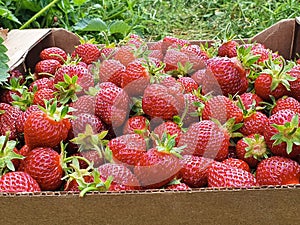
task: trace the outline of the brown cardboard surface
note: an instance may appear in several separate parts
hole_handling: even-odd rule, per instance
[[[17,196],[13,195],[1,196],[0,201],[1,209],[0,213],[1,219],[1,224],[28,224],[32,225],[37,224],[59,225],[70,224],[74,225],[97,224],[108,224],[112,225],[123,224],[148,225],[212,224],[281,224],[285,225],[300,224],[299,210],[300,198],[299,186],[283,186],[283,187],[243,189],[199,189],[192,191],[177,192],[169,191],[164,191],[116,193],[91,193],[81,199],[77,194],[63,193],[57,194],[49,193],[45,193],[37,195],[23,195]]]

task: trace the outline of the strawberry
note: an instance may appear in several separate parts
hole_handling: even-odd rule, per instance
[[[258,107],[263,101],[257,94],[249,92],[245,92],[247,93],[244,93],[239,96],[243,105],[247,111],[249,109],[253,106],[256,107]]]
[[[20,80],[20,82],[22,85],[25,81],[25,76],[21,71],[17,69],[12,69],[14,70],[9,71],[10,76],[8,78],[8,82],[12,81],[10,80],[12,79],[16,79]]]
[[[160,82],[159,83],[164,86],[178,92],[182,92],[183,94],[184,90],[184,86],[181,84],[183,83],[177,82],[176,78],[175,78],[171,76],[164,76],[166,77],[162,77]]]
[[[33,149],[29,152],[24,160],[24,171],[34,178],[38,183],[42,190],[47,191],[53,191],[58,189],[62,183],[61,179],[63,175],[63,171],[60,160],[60,155],[55,151],[51,148],[45,147],[41,147]]]
[[[120,61],[120,63],[126,66],[131,62],[135,60],[138,57],[135,54],[137,50],[138,49],[134,46],[124,45],[126,46],[122,46],[118,48],[117,48],[114,54],[113,59],[116,60]]]
[[[204,120],[199,122],[191,124],[188,129],[187,132],[182,135],[180,140],[178,146],[186,146],[183,152],[183,155],[191,155],[202,156],[220,161],[224,160],[228,156],[228,152],[229,142],[230,136],[228,132],[222,128],[212,121],[208,120]]]
[[[168,49],[164,57],[163,61],[166,65],[164,69],[165,72],[171,71],[179,69],[179,65],[184,68],[188,63],[189,61],[189,57],[184,53],[177,49]],[[188,70],[187,72],[189,72]]]
[[[162,187],[167,184],[177,176],[178,176],[180,169],[180,163],[179,159],[182,148],[175,148],[175,138],[176,137],[164,134],[161,141],[157,142],[157,147],[150,149],[142,156],[137,164],[134,168],[134,173],[137,177],[144,188],[158,188]]]
[[[121,86],[122,74],[125,70],[126,68],[120,61],[112,59],[108,59],[101,62],[99,72],[99,76],[100,82],[111,82],[120,87]]]
[[[232,167],[244,170],[248,172],[250,172],[250,168],[248,164],[244,160],[240,159],[232,158],[228,158],[221,162],[223,163],[231,167]]]
[[[252,134],[250,135],[245,137],[239,140],[236,145],[236,154],[238,158],[245,161],[251,168],[255,168],[257,166],[258,162],[265,158],[267,158],[269,152],[267,148],[265,140],[263,135],[259,134]]]
[[[55,97],[54,94],[54,90],[52,89],[46,88],[42,88],[44,89],[40,89],[34,93],[33,102],[34,104],[39,105],[43,107],[45,107],[45,100],[48,101],[54,98]]]
[[[30,114],[25,122],[24,127],[24,134],[25,142],[28,147],[32,149],[38,147],[54,147],[60,143],[61,141],[66,139],[71,125],[67,115],[68,111],[68,107],[62,107],[56,108],[57,104],[55,100],[52,105],[48,102],[45,109],[41,111],[37,111]]]
[[[188,45],[189,45],[189,41],[185,40],[170,36],[165,36],[162,41],[161,44],[158,44],[162,47],[161,48],[162,51],[164,55],[170,46],[171,46],[175,48],[182,47]]]
[[[103,179],[107,179],[110,175],[111,176],[113,177],[112,186],[109,190],[140,190],[140,184],[136,176],[125,166],[121,164],[118,164],[106,163],[97,168],[101,175],[100,177]]]
[[[79,96],[77,100],[74,102],[72,102],[68,105],[71,107],[75,109],[75,111],[71,113],[74,115],[77,115],[83,113],[88,113],[94,115],[95,111],[95,97],[90,95],[81,95],[83,96]]]
[[[182,93],[178,93],[175,89],[174,91],[171,89],[159,84],[151,84],[145,89],[142,101],[142,108],[145,113],[151,117],[158,117],[162,119],[168,120],[173,118],[173,116],[180,115],[183,110],[184,106],[184,98]]]
[[[207,69],[206,76],[210,78],[207,80],[202,90],[206,90],[205,93],[212,92],[213,90],[214,94],[219,93],[219,87],[223,93],[226,97],[228,94],[234,95],[238,93],[241,94],[244,89],[243,82],[246,77],[246,72],[241,73],[241,71],[236,65],[235,61],[230,58],[224,57],[214,57],[207,60]]]
[[[193,91],[198,89],[198,85],[195,80],[194,80],[190,77],[181,77],[176,80],[181,83],[184,89],[184,93],[189,93],[193,92]]]
[[[290,89],[290,82],[296,80],[296,78],[292,76],[288,73],[292,68],[294,64],[291,62],[287,62],[281,57],[274,60],[270,59],[265,63],[267,69],[263,70],[260,74],[255,80],[254,85],[255,93],[264,100],[269,101],[271,95],[276,99],[277,99],[285,95]]]
[[[228,119],[233,118],[235,119],[235,123],[239,123],[242,122],[243,118],[243,113],[241,109],[231,100],[227,97],[226,96],[218,95],[219,96],[214,96],[206,101],[205,104],[204,108],[202,112],[202,119],[207,120],[211,119],[212,118],[216,119],[222,123],[225,123]]]
[[[41,190],[36,180],[35,180],[28,174],[24,172],[20,171],[15,171],[17,172],[11,172],[7,173],[0,178],[0,192],[40,192]]]
[[[265,125],[268,121],[268,117],[264,114],[262,112],[256,111],[252,111],[254,112],[247,113],[244,117],[243,121],[243,125],[239,130],[242,134],[247,136],[248,135],[257,133],[258,134],[263,134],[265,129]]]
[[[125,91],[124,90],[109,82],[105,83],[110,83],[108,87],[104,88],[101,88],[98,92],[96,96],[95,107],[95,115],[99,117],[102,121],[109,125],[113,125],[113,127],[119,127],[125,122],[128,111],[129,105],[129,98]]]
[[[203,187],[207,185],[207,170],[210,164],[214,162],[214,160],[202,157],[195,156],[191,155],[184,155],[182,159],[181,160],[181,165],[180,176],[183,182],[189,186],[189,187],[196,188]]]
[[[295,161],[288,158],[283,157],[279,156],[272,156],[272,157],[262,160],[257,167],[256,174],[257,182],[261,185],[282,185],[295,184],[299,184],[300,174],[300,165]]]
[[[242,169],[237,168],[229,166],[223,163],[217,162],[216,162],[212,164],[208,170],[208,186],[211,187],[221,187],[242,188],[247,188],[252,187],[257,185],[256,179],[255,179],[254,175],[249,172]]]
[[[299,116],[300,115],[291,110],[287,109],[285,110],[281,110],[274,114],[270,116],[267,124],[265,129],[264,136],[268,147],[273,154],[290,158],[293,158],[300,154],[299,137],[299,130],[300,132],[299,123]]]
[[[14,96],[21,96],[23,89],[23,87],[20,82],[20,78],[12,78],[7,86],[3,86],[4,89],[1,89],[0,92],[0,102],[11,104],[14,100]]]
[[[38,90],[43,88],[47,88],[55,90],[54,89],[54,82],[52,78],[47,78],[46,77],[36,80],[30,84],[29,89],[29,91]]]
[[[132,134],[136,133],[141,135],[141,136],[145,137],[149,135],[149,121],[146,117],[142,116],[133,116],[129,118],[127,118],[129,119],[125,122],[123,130],[123,134]]]
[[[64,64],[64,63],[67,59],[67,55],[65,51],[60,48],[56,47],[50,47],[43,49],[40,53],[40,59],[43,60],[50,59],[54,59],[60,62],[60,64]]]
[[[195,71],[205,68],[206,64],[205,63],[209,58],[206,52],[200,49],[202,48],[198,45],[185,45],[179,50],[184,53],[188,56],[189,60],[189,61],[192,65],[192,69]]]
[[[35,73],[39,79],[43,77],[50,77],[54,75],[55,73],[61,66],[60,62],[54,59],[45,59],[47,60],[42,60],[38,62],[35,66]]]
[[[293,67],[290,71],[286,72],[291,76],[295,78],[295,80],[294,81],[290,81],[290,93],[293,97],[299,101],[300,101],[300,69],[300,64],[298,63],[297,65]]]
[[[112,58],[114,54],[117,49],[115,47],[111,46],[106,46],[100,49],[100,55],[99,59],[102,63],[103,60],[110,59]]]
[[[97,116],[87,113],[79,113],[81,114],[77,114],[75,119],[71,121],[72,127],[72,131],[76,137],[78,133],[83,133],[85,130],[88,123],[92,128],[94,132],[95,133],[99,133],[105,130],[105,125]]]
[[[74,52],[73,50],[72,56],[74,59],[77,55],[77,57],[81,58],[82,61],[87,64],[91,64],[93,62],[97,61],[99,58],[101,53],[97,45],[96,44],[88,43],[82,43],[77,46],[76,45]]]
[[[1,125],[0,130],[0,134],[4,136],[7,131],[10,131],[10,136],[9,134],[10,139],[16,139],[17,135],[17,129],[16,124],[19,117],[22,112],[18,107],[13,106],[4,111],[6,112],[0,116],[0,123]]]
[[[164,133],[168,134],[172,136],[172,135],[176,135],[175,140],[175,146],[177,146],[183,132],[178,124],[172,121],[166,121],[162,123],[153,130],[153,133],[157,135],[159,139],[161,139]]]
[[[283,96],[283,97],[277,100],[274,107],[273,107],[271,111],[271,115],[275,114],[276,113],[281,110],[288,109],[289,109],[299,114],[300,114],[300,102],[294,98],[293,97]]]
[[[144,63],[138,60],[135,60],[127,65],[126,70],[122,73],[121,87],[127,92],[129,96],[137,96],[142,95],[145,89],[150,82],[150,75],[147,69],[143,64]],[[151,62],[149,60],[149,67]]]
[[[192,190],[187,184],[183,183],[181,183],[180,181],[177,183],[172,183],[172,182],[165,187],[166,190],[170,190],[183,191],[187,191]]]
[[[144,138],[137,134],[125,134],[127,135],[122,135],[118,137],[111,139],[108,143],[107,147],[111,150],[113,157],[114,160],[121,163],[130,168],[131,168],[137,164],[146,151],[146,143],[144,139]]]
[[[17,120],[16,121],[16,129],[18,133],[23,133],[24,131],[24,126],[25,122],[30,114],[37,111],[40,111],[39,107],[36,105],[32,105],[28,107],[25,111],[20,113]]]
[[[226,56],[230,58],[235,57],[237,56],[237,52],[236,48],[239,44],[235,41],[233,40],[229,40],[221,44],[218,48],[218,56],[224,57]]]

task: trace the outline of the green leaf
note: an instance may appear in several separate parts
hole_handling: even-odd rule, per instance
[[[73,28],[74,29],[78,31],[98,31],[96,32],[106,31],[108,29],[106,23],[102,20],[99,18],[85,18],[81,20],[74,25]]]
[[[87,0],[73,0],[73,1],[75,5],[80,6],[87,2]]]
[[[130,30],[131,28],[126,22],[122,21],[118,21],[120,20],[113,22],[109,27],[110,32],[111,34],[120,33],[124,35],[125,36]]]
[[[2,6],[0,6],[0,16],[7,19],[19,24],[21,24],[21,23],[18,19],[9,9],[5,8]]]

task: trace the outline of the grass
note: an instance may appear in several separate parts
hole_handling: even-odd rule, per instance
[[[127,34],[131,32],[139,34],[148,40],[156,40],[160,39],[164,36],[169,35],[187,39],[223,39],[226,28],[231,33],[244,38],[250,37],[254,35],[280,20],[287,18],[293,18],[300,15],[300,5],[298,0],[238,0],[234,1],[224,0],[174,0],[170,1],[156,0],[113,0],[109,1],[101,0],[26,0],[19,1],[15,0],[6,1],[0,0],[0,27],[15,28],[21,28],[62,27],[85,36],[90,37],[94,36],[97,40],[104,41],[115,41],[124,38]],[[48,10],[44,8],[52,3]]]

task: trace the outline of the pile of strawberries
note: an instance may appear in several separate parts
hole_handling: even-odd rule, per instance
[[[300,66],[297,61],[287,60],[259,43],[241,43],[231,40],[212,46],[198,45],[173,37],[166,37],[156,43],[146,43],[138,36],[132,35],[117,46],[105,46],[84,42],[77,46],[72,54],[68,55],[63,49],[52,47],[41,50],[37,65],[26,74],[14,69],[7,84],[1,88],[0,99],[0,192],[75,191],[84,194],[90,191],[110,191],[155,189],[160,188],[182,190],[203,187],[251,187],[256,186],[298,184],[300,176],[300,120]]]

